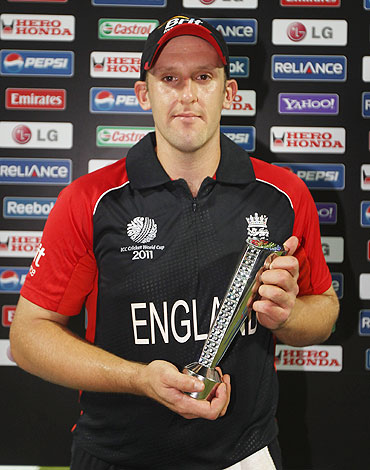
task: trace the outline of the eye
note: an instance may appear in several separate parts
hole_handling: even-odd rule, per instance
[[[176,81],[176,77],[169,75],[164,76],[162,79],[165,83],[166,82],[170,83]]]
[[[202,81],[206,81],[211,79],[211,76],[209,74],[205,73],[201,74],[198,77],[198,79]]]

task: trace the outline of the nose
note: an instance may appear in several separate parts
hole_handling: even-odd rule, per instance
[[[191,103],[195,101],[196,101],[197,97],[196,90],[196,85],[192,79],[193,78],[188,78],[183,80],[183,85],[181,88],[181,102],[184,103]]]

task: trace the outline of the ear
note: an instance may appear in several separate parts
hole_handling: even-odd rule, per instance
[[[134,86],[134,90],[139,103],[143,110],[150,110],[151,106],[149,97],[148,93],[147,84],[145,81],[137,81]]]
[[[229,109],[237,93],[238,89],[238,85],[236,81],[237,80],[232,79],[226,81],[225,92],[225,96],[223,104],[223,109]]]

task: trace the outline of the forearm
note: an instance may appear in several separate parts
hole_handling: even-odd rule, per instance
[[[216,395],[210,400],[195,400],[186,394],[201,391],[205,386],[196,378],[182,373],[172,364],[166,361],[155,360],[147,364],[127,361],[95,346],[78,337],[67,328],[67,318],[57,313],[42,308],[21,297],[19,301],[10,332],[11,351],[17,364],[27,371],[44,379],[67,387],[89,391],[144,395],[157,401],[185,418],[197,418],[214,419],[225,414],[230,398],[230,379],[228,375],[223,376],[223,383],[217,388]]]
[[[299,347],[322,343],[330,336],[334,324],[338,315],[339,305],[336,295],[310,295],[296,298],[295,304],[291,314],[287,321],[279,328],[273,331],[279,340],[285,344]]]
[[[145,366],[141,364],[127,361],[97,347],[78,337],[65,326],[45,319],[39,320],[35,319],[19,323],[15,317],[10,336],[12,355],[19,366],[27,371],[44,379],[71,388],[90,391],[113,392],[123,392],[141,394],[141,390],[137,381],[141,370]]]

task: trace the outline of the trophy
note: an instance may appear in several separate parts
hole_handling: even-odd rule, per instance
[[[260,277],[263,271],[267,270],[274,258],[286,254],[283,246],[269,241],[249,238],[228,287],[225,295],[216,314],[215,318],[203,347],[199,361],[186,365],[183,371],[185,374],[195,376],[204,383],[204,389],[200,392],[187,393],[192,397],[199,400],[210,399],[214,396],[215,390],[222,381],[219,373],[215,368],[222,358],[247,317],[251,317],[253,302],[258,298],[258,290],[261,284]]]

